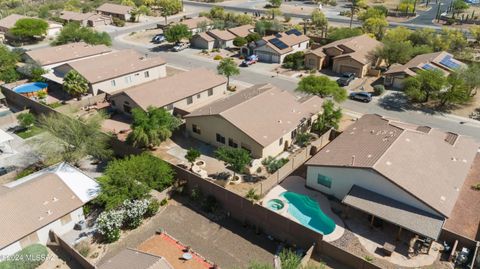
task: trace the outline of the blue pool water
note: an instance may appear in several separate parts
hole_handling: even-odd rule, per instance
[[[12,90],[15,91],[17,93],[27,93],[36,92],[44,89],[48,87],[48,85],[47,83],[39,82],[32,82],[34,83],[29,83],[19,86],[16,87]]]
[[[272,199],[267,202],[267,206],[270,210],[277,211],[278,211],[284,208],[284,202],[279,199]]]
[[[300,194],[293,192],[285,192],[280,195],[288,202],[288,213],[296,219],[303,225],[324,235],[327,235],[333,232],[335,228],[335,222],[322,211],[319,205],[316,201],[305,195]]]

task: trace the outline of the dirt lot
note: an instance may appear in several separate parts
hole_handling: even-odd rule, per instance
[[[124,38],[125,40],[144,44],[152,44],[150,43],[153,37],[157,34],[163,33],[164,32],[160,29],[148,29],[146,30],[137,32],[133,32]]]

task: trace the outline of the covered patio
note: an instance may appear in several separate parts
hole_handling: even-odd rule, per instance
[[[441,245],[435,242],[440,234],[443,224],[443,219],[426,212],[355,185],[343,200],[343,204],[347,205],[346,212],[346,222],[352,232],[356,235],[363,246],[376,257],[383,258],[394,264],[405,266],[427,266],[433,264],[437,258]]]

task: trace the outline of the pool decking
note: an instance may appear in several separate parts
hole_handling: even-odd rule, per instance
[[[297,176],[290,176],[281,183],[268,192],[266,196],[262,200],[262,206],[267,207],[267,202],[272,199],[278,199],[282,193],[287,191],[294,192],[304,195],[307,195],[318,203],[322,211],[335,222],[336,226],[334,231],[327,235],[323,235],[323,240],[327,242],[334,241],[338,239],[343,235],[344,231],[344,224],[340,217],[333,213],[330,206],[330,202],[328,200],[324,195],[319,192],[308,189],[305,186],[305,179]],[[297,219],[290,215],[287,210],[282,210],[278,212],[278,213],[298,223],[300,223]]]

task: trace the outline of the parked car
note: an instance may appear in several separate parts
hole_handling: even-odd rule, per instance
[[[348,86],[352,80],[353,81],[355,78],[355,74],[353,73],[343,73],[337,81],[337,83],[341,86]]]
[[[181,42],[177,43],[173,48],[173,52],[174,51],[178,52],[183,50],[189,47],[190,45],[190,43],[188,42]]]
[[[359,100],[357,101],[367,102],[367,103],[371,101],[372,100],[372,96],[371,93],[365,92],[352,92],[349,97],[353,100]]]
[[[152,43],[157,44],[159,44],[165,41],[166,40],[164,35],[162,34],[159,34],[155,35],[152,39]]]
[[[241,65],[244,66],[248,66],[254,64],[258,62],[258,56],[256,55],[251,55],[247,57],[243,60]]]

